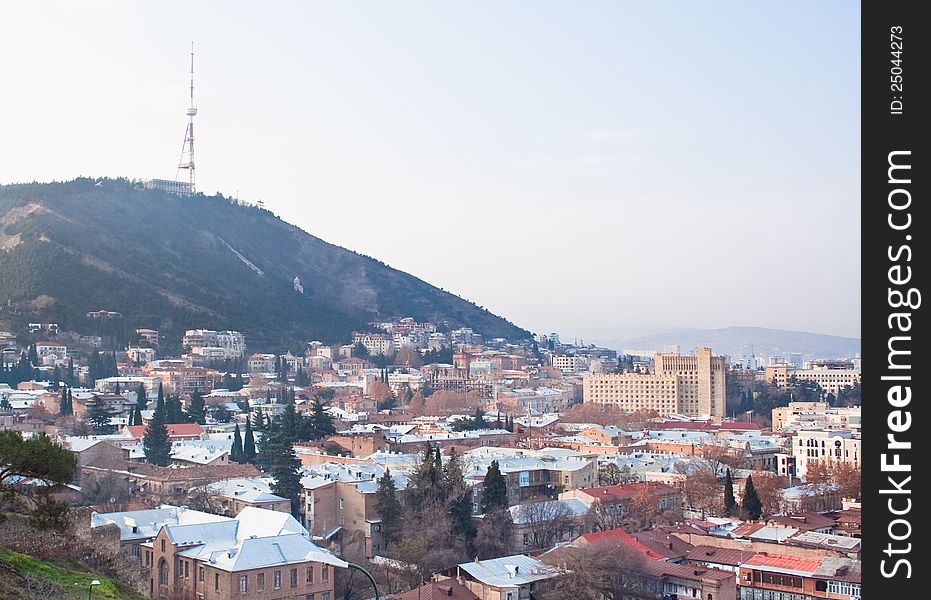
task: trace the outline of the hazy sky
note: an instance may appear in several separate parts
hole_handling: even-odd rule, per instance
[[[196,41],[196,159],[199,190],[262,200],[270,210],[322,239],[374,257],[478,303],[534,331],[559,331],[563,338],[615,338],[651,328],[751,325],[860,336],[860,82],[859,3],[850,2],[428,2],[268,2],[107,2],[0,2],[0,182],[63,179],[79,176],[174,177],[186,125],[188,49]]]

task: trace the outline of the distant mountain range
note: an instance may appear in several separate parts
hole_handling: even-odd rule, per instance
[[[313,338],[327,342],[348,341],[353,329],[363,329],[370,320],[407,316],[452,327],[469,326],[487,338],[529,339],[530,333],[481,307],[376,260],[320,240],[262,208],[242,204],[221,195],[184,197],[142,188],[129,181],[79,179],[71,182],[0,185],[0,326],[23,328],[27,321],[56,321],[64,328],[87,332],[118,328],[155,328],[176,341],[186,328],[235,329],[246,333],[251,350],[298,348]],[[108,324],[88,316],[89,311],[117,311],[123,316]]]
[[[617,340],[599,340],[595,343],[620,350],[649,350],[660,351],[669,346],[677,345],[681,353],[688,353],[696,347],[709,346],[717,355],[729,355],[733,357],[754,355],[766,358],[791,353],[802,353],[806,359],[854,357],[861,349],[860,339],[813,333],[755,327],[743,327],[735,326],[718,329],[681,329],[649,335]]]

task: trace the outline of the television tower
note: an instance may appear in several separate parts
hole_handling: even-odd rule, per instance
[[[194,151],[194,117],[197,113],[197,109],[194,103],[194,44],[192,41],[191,48],[190,91],[190,105],[186,112],[189,119],[182,148],[181,157],[176,174],[176,180],[182,169],[187,169],[191,195],[195,194],[195,174]]]

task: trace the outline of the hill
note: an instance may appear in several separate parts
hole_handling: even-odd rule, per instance
[[[322,241],[265,210],[218,195],[185,198],[141,187],[126,180],[78,179],[70,182],[0,185],[0,301],[5,312],[0,317],[21,328],[28,320],[55,321],[65,328],[85,332],[115,329],[117,334],[139,327],[156,328],[176,340],[186,328],[236,329],[244,332],[252,350],[298,348],[309,340],[346,341],[353,329],[363,329],[369,320],[405,316],[455,327],[468,326],[488,337],[526,338],[530,333],[478,306],[379,261]],[[104,324],[85,315],[97,310],[117,311],[123,318]],[[297,291],[294,278],[298,276],[304,292]]]
[[[9,600],[37,600],[51,598],[80,600],[87,597],[91,582],[95,580],[100,584],[93,587],[92,595],[96,598],[118,600],[142,600],[142,596],[138,595],[119,582],[98,573],[91,572],[78,565],[64,566],[0,547],[0,597]]]
[[[853,357],[861,348],[860,339],[813,333],[755,327],[735,327],[716,329],[684,329],[619,340],[603,340],[598,343],[620,350],[661,350],[672,345],[678,345],[681,352],[686,353],[699,346],[710,346],[716,354],[722,354],[734,357],[753,354],[766,358],[791,353],[802,353],[806,359]]]

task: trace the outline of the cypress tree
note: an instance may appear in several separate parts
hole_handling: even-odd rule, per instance
[[[140,411],[142,410],[146,410],[148,400],[147,399],[146,392],[143,384],[140,383],[136,391],[136,397],[137,407]]]
[[[235,426],[234,435],[230,452],[229,459],[234,462],[240,463],[244,462],[243,457],[243,443],[238,422]]]
[[[740,509],[740,518],[743,520],[756,520],[760,518],[762,514],[762,505],[752,480],[752,475],[748,475]]]
[[[65,416],[69,416],[73,415],[73,406],[71,403],[71,398],[70,391],[67,387],[62,387],[61,391],[60,404],[60,415]]]
[[[143,418],[141,414],[141,411],[138,405],[134,408],[133,412],[131,425],[143,425]]]
[[[35,343],[29,347],[28,353],[28,357],[30,364],[34,367],[39,367],[39,360]]]
[[[333,421],[332,416],[327,413],[325,409],[326,407],[319,398],[315,398],[313,405],[311,417],[311,439],[315,440],[334,435],[336,431]]]
[[[465,482],[460,457],[453,447],[450,451],[443,473],[443,482],[454,533],[463,537],[467,545],[471,545],[476,535],[476,529],[472,519],[472,510],[473,506],[471,491]]]
[[[243,456],[244,462],[251,463],[255,462],[257,452],[251,423],[247,418],[245,429],[245,434],[243,444]]]
[[[487,513],[492,510],[497,509],[508,509],[508,493],[506,480],[501,473],[497,460],[493,460],[488,468],[484,479],[480,506],[483,513]]]
[[[170,463],[171,444],[169,440],[165,419],[165,402],[160,389],[159,396],[153,416],[147,427],[143,442],[143,447],[146,458],[149,463],[161,466],[166,466]]]
[[[203,395],[199,392],[195,392],[191,394],[190,406],[188,412],[188,417],[194,422],[202,425],[205,424],[206,418],[206,409]]]
[[[274,480],[271,488],[274,493],[291,501],[291,514],[298,517],[300,508],[299,495],[302,488],[300,473],[301,463],[294,454],[292,441],[281,437],[275,445],[275,453],[271,467],[271,474]]]
[[[734,491],[733,482],[730,469],[728,468],[726,472],[725,489],[725,514],[732,517],[738,515],[738,506],[735,498]]]
[[[165,400],[165,420],[166,424],[174,424],[183,423],[187,421],[183,412],[180,397],[172,395]]]
[[[378,488],[376,494],[375,507],[381,519],[382,530],[386,548],[395,543],[401,538],[403,527],[402,507],[397,497],[397,490],[389,469],[386,468],[384,474],[378,481]]]
[[[120,395],[120,386],[119,381],[117,381],[115,387],[114,395]]]

